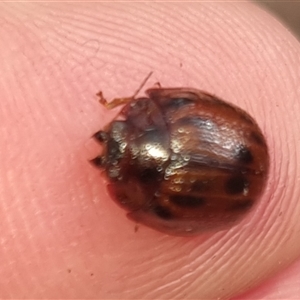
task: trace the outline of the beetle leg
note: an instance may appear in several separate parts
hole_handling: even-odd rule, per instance
[[[99,102],[105,107],[108,109],[112,109],[121,105],[127,104],[128,103],[134,100],[137,95],[143,87],[153,72],[151,71],[146,77],[143,81],[139,87],[132,96],[128,97],[120,98],[116,98],[109,102],[107,100],[103,95],[102,91],[100,91],[96,94],[99,98]]]
[[[93,138],[97,140],[98,142],[102,143],[107,141],[108,140],[108,136],[107,132],[101,130],[97,132],[93,135]]]
[[[159,83],[161,82],[157,82],[155,83],[153,88],[162,88],[161,84]]]
[[[104,107],[108,109],[112,109],[121,105],[123,105],[132,101],[134,98],[132,97],[116,98],[109,102],[107,100],[103,95],[102,91],[100,91],[96,94],[99,98],[99,101]]]
[[[90,163],[94,165],[96,167],[103,167],[104,161],[103,157],[102,156],[99,156],[95,157],[96,158],[90,160]]]

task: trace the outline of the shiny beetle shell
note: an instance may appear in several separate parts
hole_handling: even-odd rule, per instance
[[[145,91],[149,97],[116,99],[112,103],[112,107],[125,103],[120,114],[124,119],[115,119],[102,131],[97,132],[94,137],[104,145],[103,153],[92,161],[105,171],[109,180],[108,189],[114,200],[123,208],[128,211],[128,217],[134,221],[171,235],[185,236],[198,234],[205,231],[226,229],[234,225],[246,215],[258,200],[266,183],[269,165],[268,149],[264,136],[255,121],[243,110],[203,91],[190,88],[152,88]],[[102,102],[108,106],[101,93],[99,93]]]

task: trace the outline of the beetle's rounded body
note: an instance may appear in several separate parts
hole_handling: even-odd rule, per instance
[[[106,171],[109,182],[108,188],[112,196],[119,205],[128,211],[128,216],[137,222],[172,235],[191,235],[210,230],[224,229],[231,226],[241,219],[253,206],[262,192],[266,182],[269,164],[267,144],[256,122],[244,111],[205,92],[189,88],[153,88],[146,91],[148,98],[132,98],[122,109],[123,120],[113,120],[104,130],[95,134],[96,139],[104,143],[104,151],[94,162]]]

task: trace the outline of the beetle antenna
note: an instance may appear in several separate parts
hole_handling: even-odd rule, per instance
[[[145,78],[139,87],[135,92],[132,97],[133,98],[137,97],[136,96],[144,86],[150,77],[153,73],[153,71],[151,71]]]

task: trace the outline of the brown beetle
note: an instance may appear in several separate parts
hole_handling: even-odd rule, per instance
[[[132,97],[116,99],[108,103],[99,92],[100,102],[108,108],[124,105],[121,111],[122,120],[114,120],[102,131],[97,132],[94,137],[104,145],[104,152],[92,161],[95,165],[105,170],[110,182],[108,188],[115,201],[128,212],[128,218],[165,233],[182,236],[193,235],[210,230],[218,230],[227,228],[237,223],[256,203],[266,183],[269,166],[268,148],[264,136],[255,121],[243,110],[203,91],[191,88],[151,88],[146,91],[147,97],[135,98],[141,87]]]

